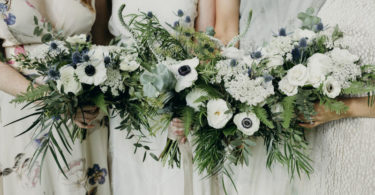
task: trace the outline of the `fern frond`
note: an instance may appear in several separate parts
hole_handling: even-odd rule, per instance
[[[263,123],[268,127],[272,129],[275,128],[275,127],[272,121],[269,120],[268,117],[267,111],[264,108],[260,107],[256,107],[255,106],[254,111],[256,115],[260,120]]]
[[[294,115],[294,103],[296,99],[296,97],[294,96],[287,96],[289,97],[285,97],[282,101],[283,108],[284,110],[282,114],[283,123],[282,124],[283,128],[288,129],[290,126],[291,121]]]
[[[11,102],[12,103],[19,103],[32,102],[38,100],[46,95],[50,90],[49,86],[47,85],[41,85],[37,87],[36,88],[32,87],[29,88],[27,92],[21,94],[16,96]]]

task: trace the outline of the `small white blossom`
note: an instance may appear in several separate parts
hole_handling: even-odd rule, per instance
[[[188,106],[192,108],[196,111],[199,111],[199,108],[203,106],[204,106],[203,102],[197,102],[195,101],[202,97],[207,96],[208,94],[205,90],[197,88],[194,88],[186,97],[186,101]]]
[[[265,47],[264,52],[266,55],[267,56],[280,55],[282,56],[291,51],[292,51],[293,47],[293,43],[290,37],[286,36],[280,36],[278,37],[273,37],[268,45]]]
[[[239,50],[238,48],[234,47],[230,47],[228,48],[224,48],[222,52],[222,55],[227,58],[232,59],[240,60],[241,59],[245,56],[245,54],[243,50]]]
[[[273,105],[272,105],[270,109],[271,109],[271,112],[275,114],[280,113],[282,113],[284,110],[283,106],[281,105],[283,104],[278,103]]]
[[[311,42],[311,40],[312,40],[316,37],[316,33],[310,30],[304,29],[305,30],[301,29],[297,29],[293,34],[292,36],[294,41],[298,41],[302,39],[303,38],[305,38],[309,41],[307,42]]]
[[[350,53],[347,49],[334,48],[329,54],[332,59],[333,60],[335,64],[339,65],[352,64],[359,60],[359,57]]]
[[[137,62],[137,54],[130,54],[132,55],[128,55],[122,56],[120,58],[120,70],[130,72],[137,70],[140,66],[139,62]]]
[[[224,100],[220,99],[216,99],[214,100],[210,100],[207,104],[207,118],[209,126],[210,126],[216,129],[220,129],[224,127],[231,118],[232,118],[233,114],[229,109],[227,104]]]
[[[308,73],[309,77],[308,80],[308,84],[311,84],[314,88],[318,88],[322,83],[325,79],[327,74],[333,69],[333,63],[331,59],[331,58],[326,55],[318,53],[316,53],[307,60]]]
[[[116,97],[117,96],[118,96],[120,92],[124,92],[125,91],[125,87],[123,81],[122,83],[122,78],[121,73],[117,70],[110,68],[108,69],[107,70],[107,80],[100,85],[101,90],[105,93],[107,92],[108,88],[111,90],[111,94]]]
[[[268,60],[269,60],[267,64],[267,67],[271,69],[275,68],[284,64],[284,58],[280,55],[275,55],[268,58]]]
[[[260,122],[260,121],[254,113],[239,113],[234,116],[233,122],[234,122],[238,129],[246,135],[250,136],[254,134],[255,132],[259,130]]]

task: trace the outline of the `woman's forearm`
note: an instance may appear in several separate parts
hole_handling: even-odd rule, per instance
[[[9,65],[2,62],[0,62],[0,90],[4,92],[14,96],[27,91],[28,86],[30,85],[30,81],[29,81],[21,74],[16,70]]]
[[[206,28],[209,27],[214,27],[215,25],[215,13],[216,11],[215,0],[199,0],[198,5],[198,16],[196,20],[196,27],[195,27],[197,31],[202,31],[202,32],[206,31]]]
[[[349,98],[343,101],[347,104],[349,108],[348,112],[349,117],[360,117],[375,118],[375,105],[370,106],[368,103],[368,97],[360,97],[356,98]]]

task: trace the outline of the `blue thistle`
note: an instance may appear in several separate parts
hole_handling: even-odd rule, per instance
[[[153,14],[150,10],[148,13],[147,11],[147,16],[148,18],[152,18],[153,16]]]
[[[185,21],[186,23],[190,23],[191,21],[191,17],[190,16],[186,16]]]
[[[56,70],[56,67],[53,67],[48,70],[48,75],[49,79],[56,80],[58,80],[60,78],[60,74],[58,70]]]
[[[87,62],[91,59],[90,58],[86,53],[84,56],[83,54],[83,59],[86,63]]]
[[[107,57],[104,57],[104,62],[106,67],[108,67],[109,66],[111,62],[111,58],[109,56],[105,56]]]
[[[262,57],[262,55],[261,51],[254,51],[256,52],[252,52],[250,55],[251,58],[254,59],[258,59]]]
[[[252,69],[250,67],[247,72],[248,76],[251,77],[252,75]]]
[[[231,58],[230,65],[233,67],[237,66],[238,62],[236,61],[238,60],[232,59]]]
[[[292,53],[291,51],[293,61],[295,61],[295,62],[299,60],[301,57],[301,53],[300,48],[296,47],[292,50]]]
[[[321,22],[317,24],[316,27],[316,31],[318,32],[324,30],[324,27],[323,22],[322,24]]]
[[[177,12],[177,14],[180,18],[181,17],[185,14],[184,13],[180,8]]]
[[[299,42],[299,47],[303,47],[301,48],[307,47],[307,39],[305,38],[301,38],[301,40]]]
[[[180,25],[179,21],[175,21],[173,26],[176,28]]]
[[[279,36],[287,36],[286,31],[286,29],[285,28],[281,28],[279,31]]]
[[[263,77],[265,81],[265,82],[269,82],[273,80],[274,78],[274,77],[268,74],[264,74],[266,75],[263,75]]]
[[[77,64],[82,62],[82,57],[80,52],[77,51],[73,53],[71,59],[72,57],[72,60],[73,64]]]
[[[57,43],[53,42],[50,43],[50,48],[53,50],[57,50],[58,48],[58,47]]]

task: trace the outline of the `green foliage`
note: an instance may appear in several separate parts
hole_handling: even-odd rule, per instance
[[[294,113],[295,109],[294,105],[296,98],[296,96],[287,96],[289,97],[285,97],[282,101],[282,105],[284,110],[282,114],[283,123],[282,124],[283,128],[288,129],[290,126],[292,120],[294,116]]]
[[[169,90],[173,89],[176,83],[176,80],[173,74],[168,69],[165,65],[164,65],[159,64],[154,70],[153,68],[151,72],[143,72],[140,77],[140,82],[143,86],[143,93],[146,97],[155,98],[159,96],[161,94]]]
[[[268,119],[268,115],[266,110],[263,108],[258,106],[254,108],[254,111],[256,115],[260,120],[263,123],[269,128],[271,129],[275,128],[275,127],[272,121]]]
[[[187,136],[189,133],[191,128],[192,128],[194,117],[194,109],[191,108],[187,106],[182,110],[182,114],[181,114],[183,122],[184,122],[184,127],[185,135]]]
[[[348,106],[345,105],[345,103],[339,100],[327,98],[323,98],[321,101],[321,105],[322,103],[329,111],[334,112],[340,115],[346,113],[348,109]]]
[[[315,12],[313,8],[309,8],[305,11],[307,12],[302,12],[298,14],[298,20],[299,18],[302,22],[302,29],[316,30],[313,28],[322,21],[321,20],[319,17],[315,16]]]
[[[49,93],[51,89],[50,88],[48,85],[42,85],[35,87],[31,85],[28,89],[27,92],[21,93],[21,94],[16,96],[11,102],[12,103],[18,103],[16,104],[32,102],[39,100],[45,96]]]

